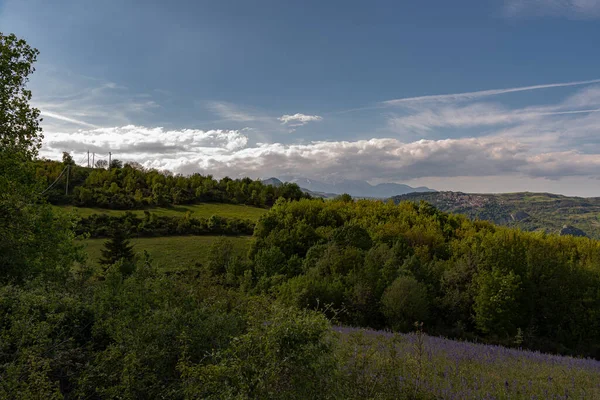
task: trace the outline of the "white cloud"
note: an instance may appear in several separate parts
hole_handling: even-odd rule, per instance
[[[600,2],[597,0],[506,0],[505,7],[506,13],[510,16],[562,16],[570,18],[577,18],[588,19],[600,17]]]
[[[152,111],[160,107],[151,97],[143,94],[130,93],[127,88],[111,82],[102,83],[79,75],[69,74],[69,79],[65,79],[61,72],[54,73],[50,70],[42,72],[41,79],[35,76],[31,86],[34,94],[32,104],[41,111],[44,118],[43,125],[44,129],[50,131],[75,131],[81,127],[94,128],[102,126],[122,126],[131,124],[133,117],[145,117]]]
[[[487,103],[476,103],[465,106],[450,105],[430,108],[412,115],[391,117],[388,122],[392,128],[398,131],[406,130],[425,131],[430,131],[436,128],[468,128],[514,124],[540,120],[546,117],[557,116],[564,116],[600,112],[600,109],[563,110],[559,107],[529,107],[522,109],[511,110],[500,105]]]
[[[297,113],[293,115],[283,115],[277,119],[283,124],[291,127],[295,127],[302,126],[310,122],[317,122],[323,119],[321,116],[315,115],[308,115]]]
[[[260,120],[264,120],[264,117],[259,116],[254,112],[242,109],[242,108],[232,103],[215,101],[212,101],[207,103],[208,108],[213,112],[222,118],[227,121],[248,122]]]
[[[559,83],[538,85],[510,88],[485,90],[481,91],[457,93],[453,94],[430,95],[396,99],[379,103],[384,106],[409,106],[415,103],[457,102],[474,100],[485,97],[518,92],[563,87],[594,84],[595,83],[600,83],[600,79],[569,82],[563,83]]]
[[[88,151],[105,154],[110,151],[114,153],[115,158],[145,162],[151,162],[157,159],[177,157],[192,157],[198,154],[209,155],[224,154],[238,150],[245,147],[248,141],[247,137],[239,131],[231,130],[210,130],[206,131],[193,129],[171,130],[166,130],[161,127],[151,128],[139,126],[130,125],[122,127],[102,128],[72,132],[57,133],[46,132],[42,151],[42,155],[50,157],[56,157],[64,151],[83,153]]]
[[[600,158],[597,154],[584,154],[576,151],[538,152],[536,148],[512,139],[497,137],[432,140],[421,140],[407,143],[391,138],[377,138],[353,141],[322,141],[300,144],[267,143],[248,146],[248,138],[239,131],[211,130],[168,130],[135,126],[125,126],[118,128],[105,128],[61,134],[47,134],[42,155],[58,157],[63,150],[72,150],[77,159],[88,150],[105,153],[112,150],[113,157],[126,161],[138,161],[147,167],[166,169],[185,174],[198,172],[218,176],[248,176],[255,177],[291,174],[318,177],[339,177],[348,179],[383,180],[393,181],[429,177],[487,176],[512,174],[553,179],[569,176],[599,176]]]
[[[88,127],[93,128],[98,128],[98,126],[93,124],[92,124],[62,115],[53,112],[42,110],[41,109],[41,113],[42,117],[47,117],[55,119],[61,121],[63,121],[74,124]]]

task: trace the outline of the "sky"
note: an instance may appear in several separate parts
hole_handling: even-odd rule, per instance
[[[355,179],[373,183],[392,182],[465,192],[543,191],[580,196],[600,196],[600,0],[540,0],[304,1],[63,0],[0,0],[0,32],[16,34],[41,51],[30,83],[34,105],[42,111],[45,140],[40,155],[59,160],[63,151],[69,151],[77,162],[87,165],[87,150],[96,160],[111,157],[177,173],[259,178],[293,175],[328,181]]]

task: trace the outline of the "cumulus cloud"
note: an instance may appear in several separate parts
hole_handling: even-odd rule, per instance
[[[255,178],[282,175],[300,175],[317,178],[361,179],[371,181],[406,181],[422,179],[460,179],[464,177],[488,181],[489,177],[512,176],[535,180],[541,178],[557,180],[567,177],[580,179],[600,177],[600,142],[596,139],[600,120],[600,86],[591,85],[600,81],[595,80],[401,99],[381,104],[395,114],[388,116],[387,131],[380,131],[380,137],[354,141],[334,140],[296,143],[281,143],[282,137],[276,135],[288,129],[323,120],[321,116],[296,113],[277,118],[250,108],[222,102],[208,102],[208,107],[228,124],[237,121],[240,129],[171,129],[134,125],[129,121],[129,115],[138,115],[159,106],[143,96],[132,98],[124,89],[109,84],[74,95],[69,94],[37,99],[45,117],[45,139],[41,155],[59,160],[62,151],[71,151],[77,161],[86,159],[88,150],[97,155],[96,160],[111,150],[113,157],[126,161],[136,161],[149,168],[165,169],[184,174],[198,173],[237,177],[248,176]],[[558,103],[516,108],[489,101],[490,96],[506,93],[585,84],[589,85]],[[427,134],[428,140],[421,140],[399,135],[408,131]],[[110,113],[121,104],[124,111]],[[100,100],[102,107],[93,107]],[[98,127],[107,123],[113,127]],[[212,121],[210,126],[221,126]]]
[[[321,121],[323,118],[317,115],[308,115],[297,113],[293,115],[283,115],[277,119],[283,124],[291,127],[295,127],[302,126],[310,122],[314,122]]]
[[[377,138],[353,141],[317,141],[306,144],[265,143],[249,146],[247,137],[241,131],[210,130],[168,130],[135,126],[126,126],[118,128],[102,128],[68,134],[48,134],[43,154],[53,154],[57,157],[63,149],[83,153],[88,150],[106,153],[110,149],[116,158],[126,161],[137,161],[150,168],[165,169],[185,174],[198,172],[218,176],[248,176],[255,177],[291,174],[319,177],[337,177],[349,179],[380,180],[394,181],[430,177],[490,176],[512,174],[555,179],[567,176],[597,176],[600,169],[600,157],[596,154],[582,154],[577,151],[536,153],[534,148],[518,141],[496,137],[431,140],[422,140],[406,143],[393,138]]]
[[[140,126],[129,125],[121,127],[101,128],[89,130],[80,130],[76,132],[58,133],[46,132],[42,154],[50,157],[58,155],[63,151],[76,152],[94,152],[104,154],[111,150],[117,158],[146,162],[159,158],[170,158],[174,155],[181,157],[189,157],[196,154],[214,154],[231,152],[245,147],[247,143],[247,137],[239,131],[231,130],[210,130],[206,131],[193,129],[171,130],[166,130],[162,127],[150,128]]]

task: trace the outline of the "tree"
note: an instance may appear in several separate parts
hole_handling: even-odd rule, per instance
[[[0,31],[0,238],[0,280],[22,280],[41,273],[64,276],[68,271],[77,255],[72,237],[71,224],[69,220],[46,205],[40,195],[44,188],[37,182],[33,162],[38,153],[42,138],[40,123],[40,111],[30,106],[31,92],[25,88],[30,75],[34,70],[33,65],[39,52],[14,35],[3,35]]]
[[[26,87],[30,74],[35,70],[32,64],[36,61],[39,51],[31,47],[23,40],[17,38],[13,33],[7,36],[0,33],[0,149],[4,152],[8,151],[18,153],[30,159],[36,156],[43,137],[40,125],[40,111],[29,104],[32,94]]]
[[[115,159],[111,161],[110,166],[111,170],[113,168],[119,169],[123,167],[123,162],[121,160]]]
[[[352,196],[350,194],[344,193],[334,198],[334,201],[346,202],[347,203],[352,202],[353,200]]]
[[[429,302],[427,295],[427,287],[412,277],[404,276],[396,279],[391,286],[386,289],[382,299],[382,310],[387,319],[389,324],[396,329],[404,331],[409,330],[412,325],[416,322],[425,320],[428,316]]]
[[[65,166],[71,166],[75,165],[75,163],[72,156],[67,152],[63,152],[63,154],[62,161]]]
[[[123,272],[131,272],[134,259],[133,246],[131,245],[126,232],[121,227],[114,226],[111,238],[105,242],[104,249],[101,250],[102,256],[98,262],[106,268],[119,262],[122,262],[122,268]]]
[[[105,160],[98,160],[97,162],[96,160],[95,166],[96,168],[105,169],[107,168],[108,162]]]

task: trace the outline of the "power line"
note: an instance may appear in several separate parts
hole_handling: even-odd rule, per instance
[[[84,155],[77,164],[77,165],[81,164],[85,161],[86,157],[86,155]]]
[[[69,167],[65,167],[53,183],[41,193],[39,194],[42,195],[44,194],[54,186],[62,176],[64,173]]]

